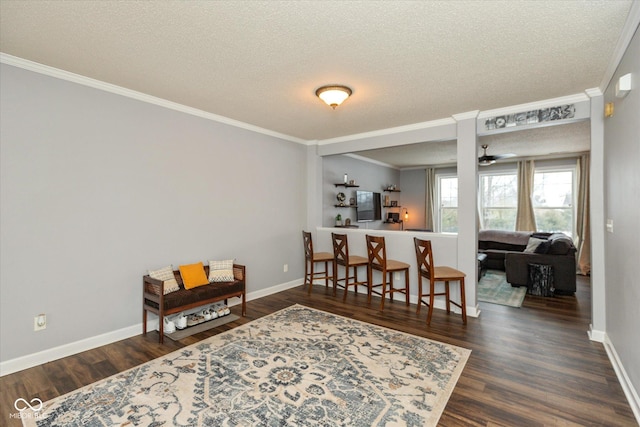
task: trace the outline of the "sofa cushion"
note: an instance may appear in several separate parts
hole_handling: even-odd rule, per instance
[[[548,253],[556,255],[565,255],[576,250],[571,239],[567,236],[561,233],[557,233],[552,235],[548,238],[551,244]]]
[[[156,270],[149,270],[148,273],[151,278],[163,281],[164,283],[164,293],[165,295],[169,293],[177,291],[179,287],[174,275],[173,268],[170,264],[169,266]]]
[[[535,250],[534,253],[539,254],[547,254],[549,251],[551,244],[551,242],[547,240],[543,240],[538,246]]]
[[[509,251],[524,251],[528,243],[531,232],[521,232],[501,230],[480,230],[478,234],[478,241],[479,249],[495,249]]]

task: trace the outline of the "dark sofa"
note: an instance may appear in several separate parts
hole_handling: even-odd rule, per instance
[[[554,286],[557,294],[573,294],[576,290],[576,249],[571,239],[563,233],[543,233],[517,232],[498,230],[480,230],[478,244],[479,252],[487,254],[486,268],[506,271],[506,280],[513,286],[527,286],[529,275],[529,264],[538,264],[549,265],[553,267]],[[535,252],[525,252],[531,238],[543,240]]]

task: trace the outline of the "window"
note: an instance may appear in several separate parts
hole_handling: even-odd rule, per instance
[[[437,198],[438,208],[437,214],[438,216],[437,225],[440,232],[458,232],[458,180],[457,176],[451,175],[438,175],[438,194]]]
[[[537,230],[541,232],[562,232],[571,237],[575,236],[575,180],[576,168],[565,164],[552,166],[537,167],[534,176],[534,187],[532,197]],[[515,231],[518,199],[518,187],[517,170],[510,169],[479,174],[479,196],[478,200],[483,229],[508,230]],[[437,178],[436,213],[436,230],[442,232],[458,232],[458,177],[453,174],[438,174]]]
[[[517,209],[517,174],[510,172],[504,172],[506,173],[480,174],[480,212],[482,216],[482,224],[484,229],[507,230],[515,230]]]
[[[534,180],[534,187],[532,199],[537,228],[538,231],[552,232],[562,232],[570,236],[574,236],[574,216],[574,196],[575,168],[569,169],[536,169]]]

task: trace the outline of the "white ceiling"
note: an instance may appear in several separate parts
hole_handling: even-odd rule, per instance
[[[0,1],[0,48],[1,52],[127,88],[290,136],[295,140],[321,140],[438,119],[473,110],[486,110],[575,94],[600,85],[632,4],[631,0],[499,1],[175,1],[126,2],[118,1]],[[317,87],[334,83],[351,86],[354,95],[335,111],[320,102],[313,93]]]

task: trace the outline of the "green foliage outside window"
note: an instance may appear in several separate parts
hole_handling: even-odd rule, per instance
[[[441,232],[458,232],[458,223],[457,208],[442,208],[441,211]]]

